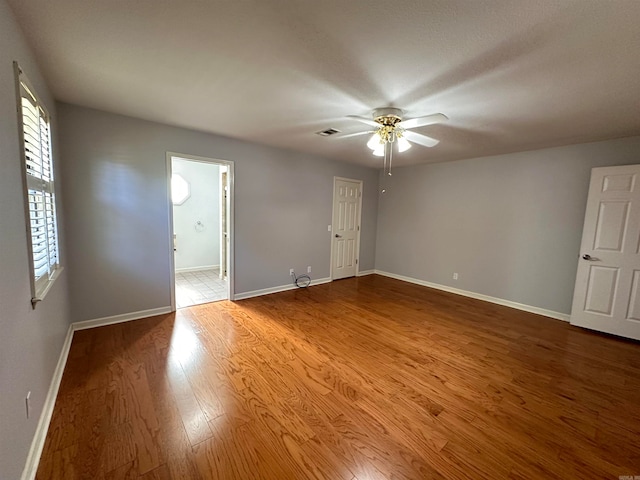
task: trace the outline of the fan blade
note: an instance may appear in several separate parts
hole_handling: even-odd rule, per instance
[[[360,131],[362,132],[350,133],[352,134],[335,135],[334,139],[335,138],[339,139],[350,138],[352,137],[375,133],[375,131]]]
[[[415,143],[428,147],[432,147],[438,144],[439,140],[434,139],[430,137],[414,132],[410,131],[405,131],[402,135],[408,140]]]
[[[380,127],[380,124],[369,118],[358,116],[353,115],[349,115],[346,117],[376,128]]]
[[[449,119],[444,114],[438,113],[436,114],[405,120],[398,124],[401,128],[408,129],[420,127],[444,122]]]

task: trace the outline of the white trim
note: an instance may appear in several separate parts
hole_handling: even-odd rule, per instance
[[[125,322],[150,317],[158,315],[170,313],[173,311],[171,306],[167,306],[140,311],[117,315],[89,320],[76,322],[72,324],[74,331],[76,331]]]
[[[367,270],[359,271],[356,276],[361,277],[359,276],[363,276],[370,275],[375,273],[377,272],[373,269],[369,269],[371,270]]]
[[[168,252],[170,263],[170,303],[171,311],[176,311],[176,298],[175,285],[176,281],[175,276],[175,252],[174,229],[173,208],[171,182],[172,174],[172,156],[168,151],[166,154],[166,166],[167,176],[166,193],[168,221],[169,252]]]
[[[43,288],[38,292],[35,295],[32,299],[32,305],[35,310],[36,303],[43,301],[53,285],[55,280],[59,277],[64,269],[64,267],[59,265],[53,272],[51,276],[45,284]]]
[[[166,156],[167,182],[168,236],[169,241],[170,275],[170,303],[172,311],[176,311],[175,280],[175,275],[176,271],[173,244],[173,205],[171,199],[171,190],[172,158],[175,157],[187,160],[204,163],[222,165],[227,167],[228,194],[229,204],[228,228],[229,236],[229,247],[227,250],[227,298],[232,301],[235,299],[235,258],[234,245],[235,241],[234,218],[235,203],[234,199],[235,191],[235,182],[234,161],[199,156],[167,151]]]
[[[347,178],[346,177],[334,176],[333,179],[332,207],[332,218],[330,240],[330,278],[333,282],[333,269],[334,237],[333,229],[335,224],[334,211],[335,213],[335,204],[336,182],[339,181],[343,181],[359,183],[359,193],[357,219],[358,226],[356,242],[356,269],[355,276],[359,276],[359,272],[360,264],[359,259],[361,235],[361,222],[364,184],[363,180]]]
[[[240,293],[236,294],[235,300],[241,300],[264,295],[297,289],[298,287],[294,285],[280,285],[282,286],[273,287],[257,290]],[[312,280],[309,286],[313,286],[331,282],[331,278],[328,277],[319,279],[315,280]]]
[[[24,470],[21,476],[22,480],[31,480],[35,478],[54,408],[71,345],[73,336],[74,328],[72,323],[68,329],[55,370],[54,371],[41,413],[28,454]]]
[[[176,268],[174,273],[186,273],[191,272],[204,271],[218,268],[221,266],[219,265],[204,265],[206,266],[192,267]]]
[[[568,322],[570,319],[570,315],[537,307],[519,303],[503,299],[443,285],[429,282],[422,280],[395,274],[379,270],[375,270],[376,274],[399,280],[456,294],[496,304],[501,305],[536,314]]]

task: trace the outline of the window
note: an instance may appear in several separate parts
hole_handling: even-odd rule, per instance
[[[23,181],[25,196],[25,213],[27,221],[27,239],[31,257],[30,267],[31,277],[32,303],[34,307],[37,302],[43,299],[57,275],[60,266],[59,261],[57,218],[55,200],[54,173],[51,146],[50,117],[31,85],[19,66],[15,64],[17,83],[19,89],[18,114],[21,143],[23,171]]]
[[[179,174],[176,173],[172,174],[171,183],[172,201],[173,205],[182,205],[190,196],[190,184]]]

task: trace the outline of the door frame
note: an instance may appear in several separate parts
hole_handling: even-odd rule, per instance
[[[173,206],[171,195],[172,158],[182,158],[186,160],[210,164],[222,165],[227,167],[228,177],[227,175],[228,188],[229,214],[227,219],[229,236],[229,247],[227,251],[227,292],[228,300],[233,301],[235,298],[234,280],[235,276],[234,233],[234,161],[199,156],[166,151],[167,187],[168,227],[168,239],[170,266],[170,289],[171,311],[176,311],[175,276],[175,264],[173,234],[174,229]]]
[[[331,242],[330,255],[330,278],[333,282],[333,265],[334,243],[334,235],[333,231],[335,223],[334,213],[335,211],[335,202],[336,184],[338,180],[359,183],[359,191],[360,193],[358,201],[357,221],[358,225],[356,243],[356,269],[355,276],[357,277],[359,274],[360,261],[359,263],[360,246],[362,215],[363,182],[362,180],[343,177],[338,176],[333,176],[332,208],[332,217],[330,241]]]
[[[221,195],[221,199],[224,199],[224,209],[220,208],[221,219],[220,226],[220,244],[221,248],[220,257],[220,279],[228,278],[229,265],[227,264],[228,254],[227,242],[230,244],[229,229],[229,212],[225,211],[229,201],[230,190],[228,186],[229,175],[228,170],[220,173],[219,180],[219,186]],[[223,210],[225,210],[224,213],[224,222],[223,219]],[[224,245],[224,256],[222,255],[223,249]],[[223,268],[223,261],[224,263],[224,271]]]

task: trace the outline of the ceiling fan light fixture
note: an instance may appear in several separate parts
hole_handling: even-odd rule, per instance
[[[411,144],[406,138],[402,137],[398,137],[398,150],[399,152],[403,152],[407,150],[412,146]]]
[[[378,132],[375,132],[367,143],[367,147],[371,149],[371,150],[375,150],[382,146],[381,142],[381,138]]]
[[[416,118],[404,119],[404,113],[401,109],[392,107],[374,109],[372,119],[352,115],[348,117],[365,124],[370,128],[374,127],[373,132],[372,130],[341,136],[345,138],[365,134],[374,133],[367,142],[367,147],[371,149],[374,156],[384,157],[383,167],[385,172],[391,175],[391,166],[394,152],[402,153],[411,148],[413,143],[423,146],[432,147],[439,143],[436,139],[410,130],[414,128],[436,124],[448,120],[447,116],[441,113],[437,113]],[[398,145],[396,150],[394,143]],[[405,135],[411,139],[410,142]]]

